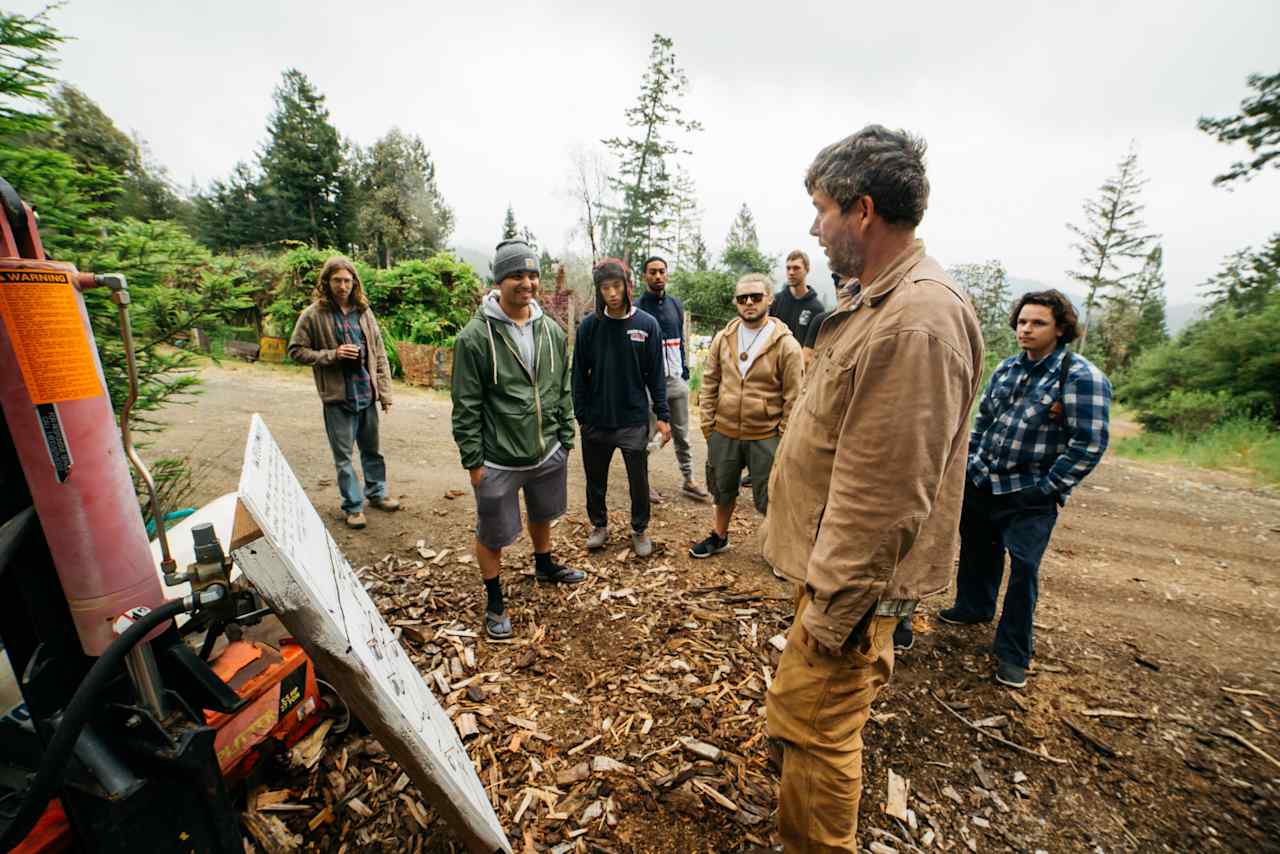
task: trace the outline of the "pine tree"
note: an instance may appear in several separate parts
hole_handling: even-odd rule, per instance
[[[1267,166],[1280,167],[1280,73],[1267,76],[1253,74],[1248,76],[1247,83],[1257,94],[1242,101],[1237,115],[1220,118],[1201,117],[1196,125],[1199,129],[1216,137],[1220,142],[1231,143],[1243,141],[1253,154],[1252,160],[1234,162],[1228,170],[1214,178],[1214,185],[1228,185],[1238,180],[1248,180]]]
[[[361,238],[369,243],[369,254],[380,268],[389,268],[398,260],[429,257],[444,246],[452,229],[453,214],[440,195],[435,179],[435,167],[420,137],[393,129],[366,151],[356,153],[356,183],[360,201],[356,218]]]
[[[1133,294],[1137,315],[1133,351],[1135,356],[1167,340],[1165,282],[1163,270],[1163,247],[1157,243],[1151,250],[1137,279]]]
[[[1210,311],[1215,314],[1228,313],[1243,317],[1263,312],[1271,295],[1280,291],[1280,232],[1276,232],[1261,249],[1246,248],[1228,256],[1221,271],[1214,275],[1203,287],[1210,302]]]
[[[40,103],[48,100],[55,80],[51,74],[57,63],[54,53],[66,39],[54,29],[48,17],[51,6],[32,17],[0,10],[0,139],[47,128],[49,120],[46,114],[30,110],[31,102]]]
[[[324,98],[302,72],[288,68],[274,94],[275,108],[268,121],[269,138],[261,154],[264,192],[272,214],[272,238],[301,240],[316,248],[330,246],[345,247],[351,230],[343,197],[351,191],[344,164],[338,133],[330,122]]]
[[[1141,216],[1144,206],[1138,197],[1146,181],[1139,169],[1136,150],[1132,146],[1119,165],[1117,174],[1102,184],[1097,197],[1084,202],[1085,223],[1082,227],[1068,223],[1067,228],[1081,239],[1071,245],[1077,252],[1078,269],[1066,273],[1086,287],[1084,326],[1087,334],[1091,317],[1105,295],[1117,295],[1126,291],[1139,271],[1132,268],[1135,260],[1146,258],[1153,235],[1146,232]]]
[[[654,33],[649,60],[636,104],[625,111],[625,122],[634,135],[601,140],[619,160],[619,175],[610,179],[622,199],[615,211],[616,220],[615,239],[625,260],[647,252],[670,225],[669,209],[673,192],[671,177],[664,159],[684,151],[666,135],[674,128],[688,133],[702,130],[699,122],[683,118],[678,102],[688,90],[688,78],[677,64],[672,39]]]
[[[1012,292],[1004,265],[996,258],[983,263],[971,263],[958,265],[947,270],[955,281],[966,289],[973,303],[979,321],[987,351],[1002,356],[1012,353],[1016,348],[1016,340],[1008,320],[1013,301]]]
[[[502,230],[502,240],[514,239],[519,237],[519,228],[510,202],[507,207]]]
[[[771,273],[776,265],[776,259],[766,255],[760,250],[757,230],[752,213],[744,202],[731,225],[726,240],[725,250],[722,254],[722,262],[729,272],[737,277],[748,273]]]

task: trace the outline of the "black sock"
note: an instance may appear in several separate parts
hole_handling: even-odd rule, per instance
[[[544,575],[549,575],[554,574],[557,568],[556,564],[553,562],[551,552],[535,553],[535,568],[538,573]]]
[[[487,595],[487,609],[490,613],[501,614],[504,612],[504,601],[501,584],[500,577],[495,577],[491,579],[485,579],[484,583]]]

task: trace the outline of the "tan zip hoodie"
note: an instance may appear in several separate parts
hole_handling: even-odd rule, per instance
[[[785,431],[788,419],[801,387],[804,365],[801,346],[783,322],[774,319],[759,353],[743,377],[739,369],[738,331],[742,321],[736,317],[712,339],[699,390],[699,400],[701,427],[706,438],[714,431],[732,439],[757,440],[779,435]]]

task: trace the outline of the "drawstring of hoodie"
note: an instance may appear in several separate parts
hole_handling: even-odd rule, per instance
[[[492,321],[486,317],[485,322],[491,350],[491,362],[493,367],[492,382],[496,385],[498,380],[497,353]],[[554,348],[551,341],[549,329],[544,322],[542,338],[551,359],[551,369],[553,373],[557,370]],[[536,363],[531,372],[535,385],[537,381]]]

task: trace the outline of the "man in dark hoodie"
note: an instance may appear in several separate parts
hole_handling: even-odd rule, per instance
[[[538,255],[522,240],[507,240],[497,245],[493,268],[499,292],[487,294],[475,316],[457,337],[454,356],[452,427],[464,468],[468,469],[476,500],[477,518],[475,551],[487,592],[485,628],[490,639],[509,639],[514,632],[506,611],[499,576],[502,549],[514,542],[522,532],[518,493],[523,489],[538,581],[573,584],[585,580],[585,573],[553,562],[551,551],[551,522],[565,512],[567,505],[567,459],[574,442],[573,416],[565,332],[543,313],[535,299],[539,283]]]
[[[684,320],[683,308],[679,299],[666,293],[667,267],[665,260],[658,256],[651,256],[644,261],[642,268],[646,290],[640,297],[639,308],[654,317],[662,330],[667,401],[671,415],[670,426],[676,457],[684,482],[682,493],[692,499],[704,502],[711,500],[708,491],[694,480],[691,445],[689,439],[689,369],[683,324]],[[651,488],[651,500],[662,501],[661,495]],[[655,425],[651,425],[650,436],[654,435]]]
[[[646,531],[650,514],[647,448],[649,411],[651,407],[659,433],[667,440],[671,435],[664,369],[662,333],[654,317],[631,306],[629,273],[622,261],[607,257],[594,267],[595,313],[584,318],[578,330],[573,360],[574,409],[581,428],[583,465],[586,478],[587,509],[593,528],[586,541],[588,549],[602,548],[609,537],[606,498],[609,469],[615,448],[622,453],[629,481],[633,549],[640,558],[652,554],[653,543]]]

